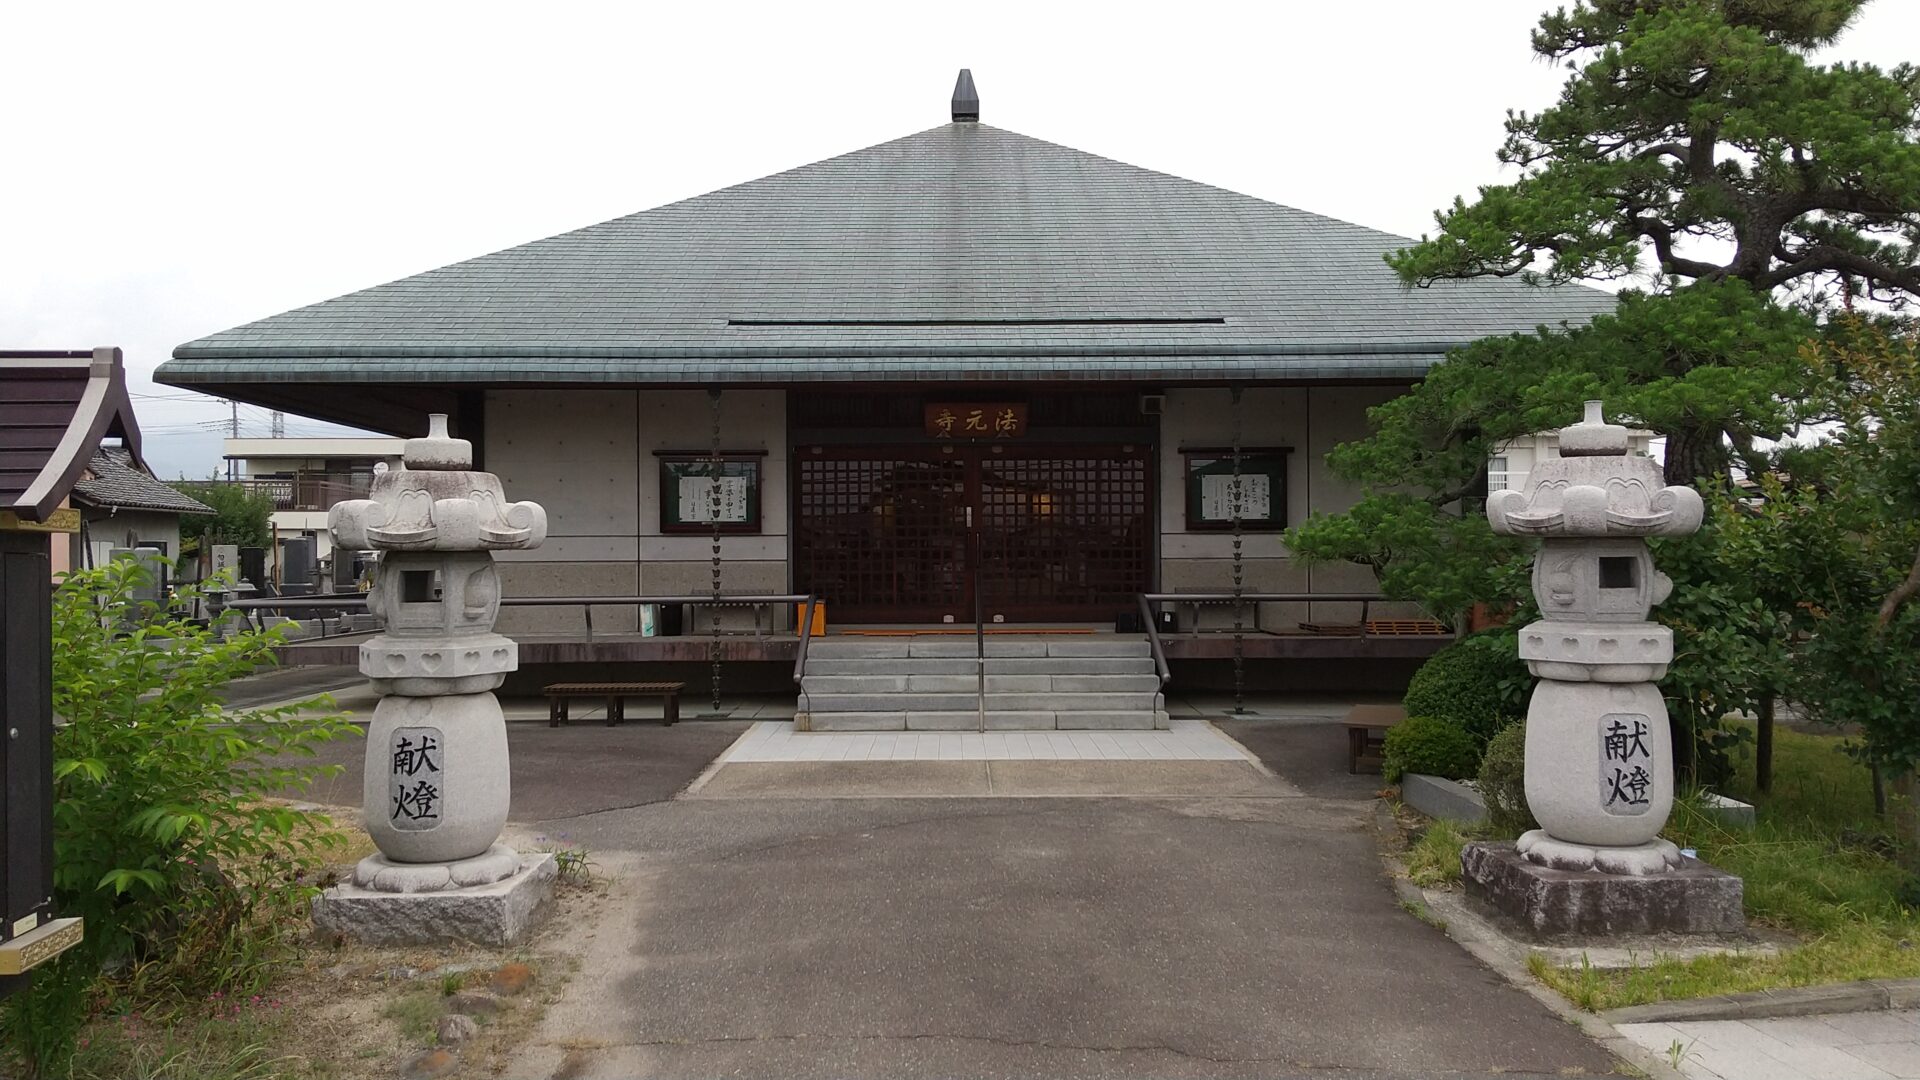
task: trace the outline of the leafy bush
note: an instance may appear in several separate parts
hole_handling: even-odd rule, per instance
[[[1467,730],[1481,745],[1508,724],[1524,715],[1525,696],[1533,681],[1517,655],[1515,632],[1508,630],[1475,635],[1447,646],[1426,661],[1411,678],[1404,702],[1408,715],[1447,721]]]
[[[1539,827],[1526,802],[1524,786],[1525,723],[1514,723],[1503,729],[1489,740],[1484,750],[1478,774],[1478,790],[1486,805],[1488,816],[1488,828],[1493,836],[1503,839],[1515,838],[1525,832]]]
[[[217,544],[263,547],[271,545],[273,537],[272,515],[276,505],[272,497],[247,486],[214,479],[200,482],[180,481],[171,486],[215,510],[214,515],[182,515],[180,521],[183,547],[195,547]]]
[[[148,571],[132,560],[117,560],[104,567],[69,574],[54,594],[53,705],[63,722],[54,737],[55,892],[59,913],[85,917],[85,942],[36,971],[30,988],[0,1004],[0,1041],[30,1074],[59,1073],[72,1058],[77,1032],[95,1010],[129,997],[152,1003],[199,1001],[214,992],[251,992],[262,988],[290,948],[292,929],[302,925],[326,817],[266,801],[338,768],[284,761],[283,755],[312,755],[315,746],[354,730],[323,698],[270,708],[224,711],[217,695],[226,682],[271,662],[279,631],[246,632],[226,641],[160,607],[133,597]]]
[[[1388,783],[1397,782],[1404,773],[1419,773],[1451,779],[1461,779],[1473,776],[1478,765],[1480,753],[1479,743],[1469,732],[1454,723],[1429,717],[1411,717],[1388,730],[1385,739],[1383,773]]]

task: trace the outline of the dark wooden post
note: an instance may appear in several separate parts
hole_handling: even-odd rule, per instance
[[[48,553],[49,533],[0,530],[0,763],[6,786],[0,807],[0,943],[11,942],[53,919],[52,722],[51,699],[51,565]],[[0,996],[24,988],[29,976],[0,977]],[[64,543],[65,535],[51,538]]]
[[[1757,791],[1771,792],[1776,698],[1772,692],[1762,694],[1757,710],[1755,761]]]

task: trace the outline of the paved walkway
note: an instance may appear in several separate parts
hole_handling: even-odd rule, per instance
[[[1172,720],[1170,730],[929,732],[859,732],[797,733],[791,722],[759,721],[721,758],[721,762],[1032,760],[1229,761],[1258,760],[1204,720]]]
[[[1284,797],[886,798],[694,797],[534,823],[588,848],[616,884],[599,917],[551,929],[583,963],[505,1076],[576,1080],[678,1076],[811,1077],[1289,1078],[1379,1080],[1605,1075],[1617,1065],[1600,1047],[1398,906],[1375,852],[1370,783],[1325,796],[1301,795],[1287,772],[1339,759],[1346,736],[1336,724],[1309,717],[1266,739],[1276,780],[1246,760],[984,761],[990,767],[1048,770],[1241,768],[1289,791]],[[962,767],[963,761],[738,762],[714,774],[753,769],[916,770]],[[679,731],[628,727],[615,731],[637,739]],[[1261,721],[1237,721],[1235,729],[1264,733]]]
[[[1889,1080],[1893,1078],[1920,1078],[1920,1011],[1891,1011],[1732,1021],[1625,1024],[1617,1028],[1623,1035],[1667,1060],[1671,1054],[1681,1055],[1681,1071],[1695,1080]]]

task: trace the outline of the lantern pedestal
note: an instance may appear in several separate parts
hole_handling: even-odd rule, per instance
[[[434,888],[437,882],[452,881],[464,864],[403,864],[372,855],[355,868],[355,882],[335,885],[314,901],[312,915],[317,929],[379,946],[455,942],[500,946],[521,941],[548,907],[559,871],[552,853],[519,855],[497,844],[487,854],[466,863],[486,863],[499,853],[513,863],[509,875],[486,884],[415,892],[389,890],[404,881]],[[358,883],[364,876],[377,887],[370,887]]]
[[[1746,933],[1741,878],[1674,852],[1675,863],[1654,874],[1631,874],[1557,868],[1534,861],[1510,843],[1473,843],[1462,854],[1464,888],[1468,898],[1529,939],[1540,942],[1670,934],[1739,936]]]

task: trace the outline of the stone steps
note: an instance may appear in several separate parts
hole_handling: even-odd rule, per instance
[[[978,661],[975,657],[953,658],[870,657],[838,658],[822,655],[810,648],[806,671],[807,676],[911,675],[974,675]],[[1154,671],[1150,658],[1131,657],[989,657],[985,660],[988,675],[1040,674],[1057,675],[1135,674]]]
[[[810,711],[837,712],[881,711],[977,711],[978,695],[972,692],[817,693],[810,690],[802,696],[802,703]],[[1112,693],[990,692],[986,696],[987,708],[1017,711],[1080,712],[1143,710],[1152,711],[1162,707],[1159,693],[1154,691]]]
[[[979,689],[980,678],[972,673],[960,674],[860,675],[808,675],[804,682],[810,694],[933,693],[976,693]],[[1124,692],[1157,692],[1161,685],[1154,674],[997,674],[990,672],[985,677],[985,689],[990,694],[997,692],[1119,693]]]
[[[814,639],[809,645],[809,667],[815,659],[902,658],[975,658],[978,654],[974,638],[956,635],[932,637]],[[1084,637],[1042,637],[988,636],[983,643],[987,657],[1084,658],[1150,657],[1150,646],[1143,636],[1091,635]]]
[[[817,731],[901,730],[977,730],[981,727],[980,663],[974,638],[961,637],[828,639],[811,644],[799,705],[802,728]],[[1105,635],[1069,638],[1006,636],[986,639],[986,727],[990,730],[1099,730],[1167,728],[1168,723],[1158,677],[1145,638]]]
[[[986,731],[1039,730],[1148,730],[1169,728],[1169,716],[1163,711],[1140,711],[1083,713],[1034,710],[1009,711],[990,709],[986,715]],[[809,714],[809,730],[817,732],[876,731],[974,731],[980,729],[980,713],[976,710],[963,711],[859,712],[816,712]]]

